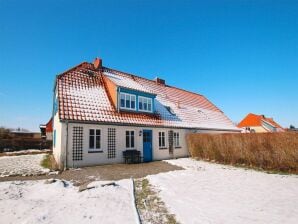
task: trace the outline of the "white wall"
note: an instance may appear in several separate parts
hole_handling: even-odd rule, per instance
[[[66,137],[66,125],[60,121],[59,115],[59,111],[54,115],[53,124],[53,154],[56,161],[59,166],[60,170],[64,168],[64,164],[66,149],[66,143],[65,145],[66,140],[65,135]],[[55,145],[54,142],[54,133],[56,129],[56,134]],[[57,92],[55,95],[56,95],[57,98]]]
[[[168,148],[168,131],[171,130],[176,131],[180,133],[180,144],[181,148],[174,148],[173,158],[189,156],[188,155],[188,151],[186,143],[185,136],[187,130],[179,129],[165,129],[144,127],[119,126],[107,125],[85,124],[79,124],[69,123],[68,130],[68,146],[67,163],[67,167],[76,167],[89,166],[103,164],[119,163],[123,163],[123,156],[122,152],[126,150],[125,143],[125,134],[126,130],[135,130],[135,149],[139,150],[143,155],[143,147],[142,134],[140,137],[140,131],[147,130],[152,130],[152,140],[153,160],[159,160],[172,158],[172,157],[169,153],[169,149],[159,149],[158,142],[158,132],[162,130],[166,132],[166,145]],[[79,161],[73,161],[72,152],[73,127],[83,127],[83,160]],[[103,151],[102,153],[89,153],[89,129],[101,129],[101,147]],[[107,149],[108,132],[108,128],[116,128],[116,157],[111,159],[108,158]]]

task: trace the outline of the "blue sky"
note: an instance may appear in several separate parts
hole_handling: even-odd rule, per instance
[[[249,112],[264,114],[273,118],[284,126],[298,125],[298,1],[233,0],[187,1],[138,1],[134,0],[122,1],[30,1],[0,0],[0,126],[13,127],[22,127],[37,131],[39,123],[45,123],[51,115],[52,93],[55,76],[83,61],[92,61],[97,56],[103,58],[103,65],[152,79],[157,76],[165,79],[168,84],[203,94],[227,114],[233,121],[238,122]]]

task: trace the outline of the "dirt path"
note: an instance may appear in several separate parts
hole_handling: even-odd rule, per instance
[[[136,178],[142,178],[148,175],[156,174],[176,170],[182,170],[183,168],[161,161],[156,161],[151,163],[131,164],[122,164],[104,165],[98,166],[88,167],[77,169],[72,169],[64,171],[60,174],[49,175],[31,176],[19,176],[1,177],[0,182],[4,181],[25,180],[36,180],[53,178],[58,179],[62,179],[74,182],[75,185],[79,185],[87,183],[96,180],[115,180],[126,179],[131,177]]]

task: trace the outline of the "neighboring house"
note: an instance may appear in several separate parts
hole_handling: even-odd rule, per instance
[[[167,85],[163,79],[150,80],[102,66],[102,60],[97,58],[93,64],[84,62],[69,70],[57,76],[54,89],[53,124],[53,153],[60,168],[88,166],[100,164],[123,163],[123,150],[134,149],[140,151],[144,162],[158,160],[188,156],[188,150],[185,137],[187,133],[196,132],[220,133],[225,132],[241,132],[223,112],[210,102],[204,96]]]
[[[31,139],[40,139],[41,137],[39,132],[32,132],[28,130],[22,129],[14,129],[16,130],[12,130],[10,131],[10,135],[12,138],[16,138]]]
[[[268,118],[263,115],[258,115],[250,113],[238,124],[238,127],[243,129],[243,132],[261,133],[272,132],[284,132],[285,130],[277,123],[272,119],[274,118]]]
[[[298,128],[295,128],[295,127],[291,125],[290,127],[286,129],[286,131],[291,132],[298,132]]]
[[[47,123],[48,124],[41,124],[40,127],[41,134],[41,138],[47,140],[52,140],[53,138],[52,139],[53,129],[52,119],[53,121],[52,117]]]

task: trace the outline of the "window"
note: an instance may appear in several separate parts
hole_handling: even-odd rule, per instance
[[[54,114],[55,116],[58,110],[58,100],[56,96],[54,103],[54,109],[53,107],[54,112]]]
[[[126,131],[126,148],[134,148],[135,146],[134,131]]]
[[[169,106],[165,106],[167,110],[171,115],[175,115],[175,113],[173,109]]]
[[[175,132],[173,133],[174,147],[178,148],[179,146],[180,148],[180,137],[179,132]]]
[[[101,147],[101,130],[99,129],[89,129],[89,147],[90,151],[99,151]]]
[[[159,148],[165,148],[165,132],[159,132]]]
[[[151,98],[143,97],[139,96],[138,98],[139,102],[139,111],[152,112],[152,100]]]
[[[136,109],[136,96],[131,94],[124,93],[120,93],[120,108],[134,110]]]
[[[56,144],[56,130],[54,130],[53,137],[53,145],[55,148]]]

